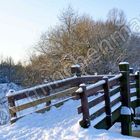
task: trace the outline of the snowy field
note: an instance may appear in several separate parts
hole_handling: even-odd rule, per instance
[[[71,100],[67,102],[62,106],[58,108],[52,107],[50,111],[43,114],[39,114],[35,113],[28,115],[19,120],[15,123],[11,125],[9,123],[5,125],[0,126],[0,140],[136,140],[139,138],[133,137],[124,136],[119,133],[120,127],[119,125],[115,126],[112,130],[109,131],[105,130],[98,130],[92,127],[88,129],[84,129],[80,127],[79,122],[82,118],[82,116],[77,114],[77,108],[80,104],[80,102]],[[7,91],[11,88],[15,88],[15,90],[19,90],[17,89],[19,88],[14,85],[13,87],[9,87],[9,85],[0,85],[1,89],[5,89],[5,91]],[[5,97],[5,93],[2,94],[2,96]],[[1,87],[4,86],[4,88]]]

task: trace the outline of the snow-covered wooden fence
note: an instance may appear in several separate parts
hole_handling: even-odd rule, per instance
[[[79,88],[77,91],[77,95],[78,93],[81,99],[81,105],[82,106],[78,107],[78,112],[79,114],[83,113],[83,119],[80,124],[81,124],[82,127],[87,127],[90,125],[90,121],[95,119],[96,118],[100,116],[106,112],[106,115],[102,115],[104,116],[102,117],[107,119],[107,125],[103,125],[104,128],[108,128],[112,126],[112,123],[116,121],[116,117],[117,118],[120,116],[118,112],[116,113],[115,118],[112,118],[112,113],[114,113],[117,109],[119,110],[121,105],[119,104],[117,108],[115,110],[111,111],[111,107],[112,107],[118,103],[120,102],[120,95],[118,92],[120,91],[119,80],[119,78],[123,75],[119,74],[112,78],[103,77],[103,79],[96,83],[88,86],[84,85],[80,85],[80,88],[84,89],[80,91],[82,91],[83,92],[79,92]],[[95,109],[93,114],[89,115],[89,109],[93,107],[103,102],[104,102],[102,106],[101,104],[96,110]],[[115,99],[111,101],[111,97],[113,97],[113,96],[118,93],[118,94]],[[97,97],[93,99],[92,100],[92,96],[94,96],[97,95]],[[103,93],[99,95],[96,94],[99,93]],[[88,100],[89,97],[90,99],[90,101],[86,101]],[[88,110],[88,111],[84,109],[87,108]],[[96,125],[98,128],[98,123]],[[116,86],[114,89],[113,86]],[[109,89],[112,88],[111,90]],[[99,123],[101,123],[100,121]],[[86,106],[88,107],[85,107]]]
[[[138,72],[135,74],[129,73],[133,70],[130,71],[128,63],[120,63],[119,67],[120,69],[120,73],[116,75],[95,75],[81,76],[80,67],[78,66],[72,66],[72,74],[76,76],[69,78],[41,85],[31,88],[19,91],[14,93],[10,93],[7,95],[9,106],[9,111],[11,115],[11,121],[12,123],[25,115],[18,115],[19,112],[35,106],[43,105],[34,112],[43,112],[50,109],[53,106],[59,107],[61,105],[65,102],[71,99],[76,100],[81,100],[81,104],[78,108],[78,114],[82,114],[82,120],[80,121],[80,125],[85,128],[88,128],[91,124],[96,128],[109,129],[116,121],[121,121],[122,134],[131,135],[132,130],[131,129],[131,123],[134,115],[132,110],[140,106],[140,73]],[[28,97],[33,100],[27,101]],[[17,104],[18,101],[21,101],[21,103]]]
[[[103,75],[100,75],[96,76],[91,76],[73,77],[61,80],[60,80],[46,84],[41,85],[34,87],[22,90],[15,92],[9,92],[7,95],[7,97],[9,105],[9,110],[11,117],[11,122],[14,122],[25,115],[21,114],[23,115],[18,115],[18,112],[20,112],[29,108],[34,107],[41,104],[45,103],[45,106],[42,107],[37,110],[34,111],[37,112],[42,112],[46,110],[48,110],[53,106],[58,106],[62,104],[70,99],[72,99],[76,98],[76,94],[75,92],[78,88],[79,85],[84,82],[87,83],[94,83],[99,80],[102,79]],[[21,102],[20,103],[20,104],[17,103]],[[110,77],[112,77],[111,75]]]
[[[94,127],[103,129],[109,129],[115,122],[120,121],[121,121],[121,128],[122,134],[127,135],[131,135],[132,133],[132,127],[131,127],[133,119],[134,113],[133,115],[134,111],[133,110],[140,105],[140,75],[138,71],[136,74],[130,74],[129,68],[129,64],[127,63],[120,63],[119,67],[120,69],[120,74],[119,74],[112,78],[104,77],[101,80],[94,84],[87,86],[82,84],[77,91],[77,94],[79,94],[81,101],[81,105],[82,106],[78,107],[78,112],[79,114],[83,113],[83,118],[81,122],[80,123],[81,127],[88,128],[92,122],[92,120],[96,119],[96,123],[94,123]],[[104,94],[102,94],[96,98],[92,99],[95,94],[103,92],[102,93]],[[90,109],[97,107],[95,106],[99,106],[93,111],[92,112],[94,113],[90,113]]]

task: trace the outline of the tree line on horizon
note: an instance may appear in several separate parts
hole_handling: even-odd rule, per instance
[[[139,69],[140,65],[140,54],[139,56],[140,48],[140,36],[133,31],[137,25],[134,20],[135,24],[133,26],[133,21],[131,21],[131,26],[123,11],[118,9],[113,9],[109,11],[106,20],[99,20],[95,21],[92,17],[86,14],[80,15],[70,7],[69,7],[61,13],[59,17],[59,25],[57,25],[42,34],[39,41],[34,46],[32,55],[29,56],[28,64],[26,65],[21,63],[15,64],[8,60],[0,62],[0,76],[7,77],[7,80],[11,82],[16,81],[21,81],[21,84],[25,86],[30,86],[68,77],[71,75],[70,69],[71,65],[76,64],[80,64],[81,68],[83,74],[93,74],[97,73],[99,74],[118,73],[118,63],[122,61],[128,61],[135,70]],[[132,26],[133,30],[129,27]]]

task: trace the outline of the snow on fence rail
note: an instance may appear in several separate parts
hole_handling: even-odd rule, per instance
[[[53,106],[57,106],[58,107],[68,100],[72,99],[81,100],[81,104],[78,108],[78,114],[82,114],[83,118],[80,122],[81,127],[88,128],[92,124],[97,128],[108,129],[117,121],[121,121],[122,127],[122,134],[131,135],[132,130],[131,129],[131,114],[127,115],[121,114],[121,107],[134,108],[140,106],[140,75],[138,71],[136,74],[129,74],[129,63],[121,63],[119,66],[120,70],[120,74],[114,75],[96,75],[80,76],[80,70],[77,70],[77,67],[72,67],[72,73],[77,76],[54,82],[19,91],[13,94],[9,94],[7,95],[9,106],[9,111],[11,115],[11,121],[12,123],[24,116],[18,116],[18,112],[41,104],[45,102],[45,105],[34,112],[42,112],[48,110]],[[22,104],[18,105],[16,103],[17,101],[29,98],[30,97],[35,98],[35,100],[23,102]],[[91,123],[96,121],[97,118],[96,123]],[[98,119],[99,117],[102,119]]]
[[[104,75],[99,75],[97,76],[91,76],[74,77],[61,80],[60,80],[46,84],[41,85],[34,87],[22,90],[12,93],[8,93],[7,95],[9,106],[9,110],[11,117],[11,122],[14,122],[20,118],[24,116],[23,114],[19,116],[18,113],[19,112],[26,109],[36,106],[43,103],[47,104],[42,107],[34,111],[37,112],[41,112],[47,110],[52,106],[58,106],[62,104],[68,100],[74,98],[74,93],[78,87],[82,82],[89,83],[94,83],[98,80],[100,80],[103,76]],[[17,105],[18,102],[23,102],[19,104],[21,105]],[[57,100],[55,103],[54,104],[54,100]],[[60,99],[60,98],[62,99],[58,101],[59,98]]]

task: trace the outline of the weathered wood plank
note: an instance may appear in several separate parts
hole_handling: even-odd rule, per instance
[[[63,104],[69,100],[73,99],[75,96],[74,96],[67,98],[63,100],[59,101],[48,106],[45,106],[44,108],[34,111],[37,113],[44,113],[46,111],[50,110],[52,106],[58,107],[59,105],[59,107]],[[33,111],[32,113],[26,114],[22,116],[18,117],[15,117],[11,118],[11,123],[13,123],[20,119],[21,118],[27,115],[34,113]]]
[[[118,85],[120,81],[119,80],[122,76],[121,72],[120,74],[117,75],[113,77],[108,80],[109,81],[109,85],[110,87]]]
[[[121,101],[121,97],[119,97],[117,98],[111,102],[111,107],[112,107]]]
[[[114,77],[116,75],[90,75],[88,76],[82,76],[79,78],[81,81],[81,83],[85,83],[90,82],[94,83],[98,81],[102,80],[103,77],[106,76],[110,78]]]
[[[130,94],[131,97],[133,97],[137,95],[136,91],[132,91]]]
[[[121,107],[119,107],[119,108],[114,111],[113,110],[112,117],[112,123],[115,123],[120,117],[120,113]]]
[[[97,94],[98,91],[103,89],[103,85],[99,85],[101,86],[95,87],[93,88],[88,90],[87,93],[88,98],[89,97]]]
[[[102,119],[102,120],[93,126],[97,129],[108,129],[107,120],[106,122],[106,117]]]
[[[94,126],[96,129],[109,129],[107,123],[106,118],[105,118],[102,120]],[[113,112],[112,115],[112,126],[117,120],[118,122],[118,120],[120,117],[120,108],[119,108]]]
[[[102,102],[103,100],[104,102],[104,95],[99,96],[101,97],[97,97],[97,98],[90,101],[89,100],[89,104],[88,102],[89,109],[98,104]],[[82,107],[80,107],[82,106],[78,107],[78,114],[81,114],[82,112]]]
[[[130,83],[130,88],[136,88],[136,83]]]
[[[89,81],[93,81],[95,82],[101,80],[104,75],[100,75],[96,76],[94,75],[89,75],[91,76],[74,77],[61,80],[55,81],[56,82],[51,82],[47,84],[44,84],[34,87],[22,90],[16,92],[15,95],[12,95],[8,96],[9,100],[11,99],[12,100],[20,100],[28,97],[31,96],[35,95],[35,92],[33,91],[37,91],[37,94],[40,95],[44,95],[44,92],[43,91],[45,91],[47,92],[49,88],[49,90],[50,90],[63,87],[63,86],[70,85],[70,87],[74,86],[78,86],[80,83],[84,83],[85,81],[85,83]],[[110,76],[108,77],[112,77],[114,76]],[[42,92],[42,88],[43,90]]]
[[[119,92],[120,92],[120,86],[118,86],[110,90],[110,95],[112,96]]]
[[[105,82],[105,80],[102,80],[94,84],[87,86],[86,92],[88,97],[91,96],[95,95],[97,92],[103,89],[103,85]]]
[[[102,108],[96,111],[96,112],[91,115],[90,116],[90,120],[93,120],[98,117],[102,114],[105,113],[105,107],[102,107]]]
[[[10,100],[20,100],[28,97],[31,96],[35,95],[37,93],[39,95],[44,95],[44,91],[47,92],[48,90],[52,90],[53,88],[53,90],[57,88],[60,88],[67,85],[70,85],[70,87],[77,86],[80,84],[80,83],[77,77],[71,77],[73,78],[62,79],[64,80],[59,80],[55,82],[50,82],[52,83],[45,84],[38,86],[22,90],[18,91],[13,95],[9,95],[8,98]],[[43,88],[43,92],[42,90]]]
[[[135,75],[136,74],[130,74],[130,81],[135,81],[136,80]]]
[[[25,104],[23,104],[19,106],[10,107],[10,110],[12,110],[16,112],[29,108],[45,102],[50,101],[54,99],[56,99],[66,96],[74,94],[77,89],[77,87],[75,87],[59,92],[56,93],[45,97],[37,100],[35,101],[30,102]]]

